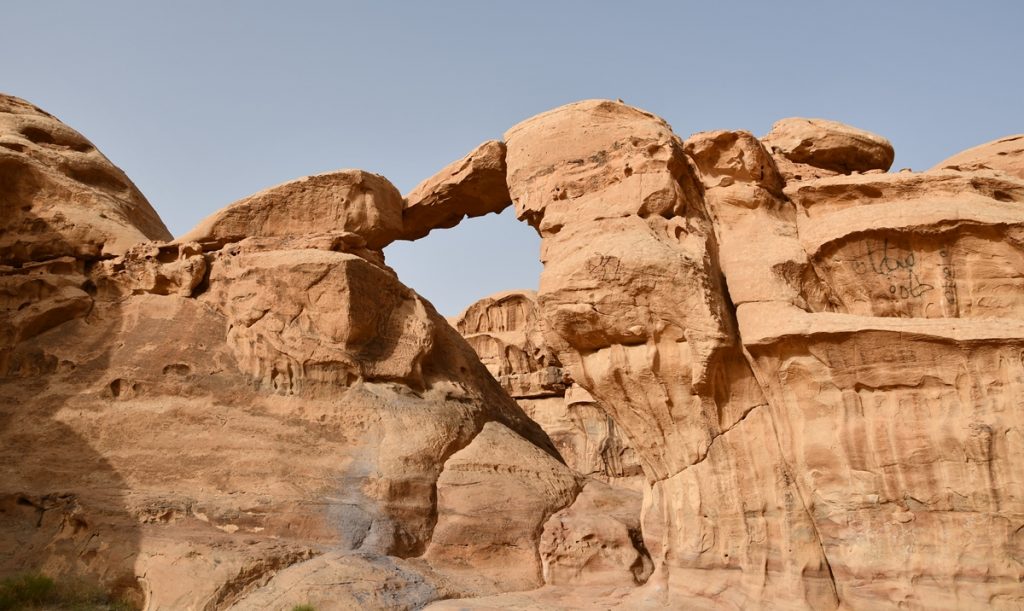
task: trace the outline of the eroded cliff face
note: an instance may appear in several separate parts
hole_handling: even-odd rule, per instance
[[[26,112],[54,133],[28,132],[41,144],[21,143],[26,129],[4,130],[2,155],[19,160],[3,166],[2,184],[19,187],[4,236],[2,357],[0,364],[0,570],[5,575],[34,568],[61,577],[84,576],[150,609],[215,609],[269,599],[272,607],[357,597],[369,606],[415,607],[441,596],[537,587],[543,583],[536,543],[547,517],[573,502],[581,486],[545,435],[498,385],[458,333],[385,265],[380,250],[402,228],[403,198],[384,177],[348,169],[283,184],[231,205],[176,242],[170,240],[150,207],[129,184],[79,185],[60,172],[86,156],[95,164],[109,163],[67,127],[14,98],[3,98],[4,107]],[[507,488],[516,480],[492,462],[513,463],[526,449],[534,454],[516,498],[533,513],[517,511],[515,524],[498,523],[482,496],[444,483],[461,476]],[[491,578],[462,578],[456,562],[465,552],[438,542],[500,536],[524,545],[514,553],[496,545],[474,554],[507,568]],[[317,582],[328,566],[336,576],[407,583],[408,590],[396,597]],[[487,460],[467,463],[466,454],[483,443]],[[469,505],[479,525],[452,519]],[[91,225],[75,223],[76,214],[100,219]],[[551,474],[544,487],[533,486],[539,472]],[[280,573],[308,575],[290,584]],[[39,222],[17,221],[22,213],[35,215]],[[405,563],[429,550],[428,560]]]
[[[972,158],[975,170],[886,173],[892,147],[879,137],[825,121],[780,121],[764,144],[746,132],[708,132],[680,143],[660,120],[620,104],[584,101],[531,119],[507,132],[509,187],[520,216],[539,229],[545,265],[538,301],[546,338],[575,380],[594,395],[635,442],[650,483],[644,507],[643,533],[658,569],[634,602],[696,600],[723,607],[979,608],[1020,605],[1022,568],[1016,533],[1021,527],[1018,427],[1012,407],[1019,382],[1019,316],[1021,184],[1003,140],[991,149],[992,163]]]
[[[656,567],[653,577],[622,604],[689,604],[718,607],[825,608],[934,608],[1010,606],[1020,603],[1022,569],[1014,533],[1024,524],[1013,500],[1021,495],[1013,467],[1017,435],[1011,405],[1019,377],[1013,356],[1020,340],[1014,313],[1021,275],[1019,264],[1020,184],[1011,137],[940,164],[962,169],[885,175],[893,157],[891,144],[876,135],[824,120],[781,120],[763,142],[746,132],[707,132],[681,143],[660,119],[621,104],[593,101],[569,105],[526,121],[506,133],[508,184],[520,217],[538,228],[545,266],[537,301],[543,340],[571,378],[593,396],[635,444],[648,480],[641,530]],[[550,593],[531,598],[506,596],[489,599],[494,605],[565,605],[565,599]]]
[[[988,170],[849,174],[787,183],[782,194],[766,195],[778,181],[761,170],[772,167],[766,153],[742,155],[739,142],[757,152],[756,141],[740,132],[732,141],[715,134],[700,134],[688,141],[708,187],[706,200],[715,215],[725,277],[736,307],[741,340],[768,399],[775,438],[813,521],[842,603],[857,608],[901,607],[940,608],[1020,605],[1022,567],[1013,534],[1021,525],[1021,479],[1012,465],[1020,450],[1012,404],[1022,380],[1019,369],[1018,289],[1021,278],[1019,228],[1024,186],[1016,176]],[[717,179],[724,157],[745,160],[744,179],[728,185]],[[733,279],[756,276],[776,281],[761,291]],[[766,254],[760,259],[743,255],[752,250]]]
[[[644,541],[657,567],[645,591],[659,603],[701,598],[741,606],[748,601],[776,600],[818,608],[834,607],[838,602],[810,515],[771,435],[765,396],[743,354],[718,264],[718,245],[700,183],[679,140],[661,119],[622,104],[594,100],[560,108],[518,125],[507,132],[509,185],[519,213],[541,232],[544,266],[538,299],[548,341],[576,381],[596,398],[633,442],[649,482],[643,517]]]
[[[569,466],[580,474],[617,485],[639,490],[642,485],[642,469],[637,456],[624,432],[587,391],[575,384],[546,343],[534,291],[510,291],[490,296],[472,304],[451,322],[473,348],[490,372],[531,418],[543,428]]]
[[[344,169],[275,186],[230,205],[175,241],[137,189],[81,136],[24,100],[0,99],[0,204],[6,212],[0,255],[0,574],[36,568],[58,576],[85,576],[149,609],[286,608],[308,602],[320,608],[417,608],[439,599],[431,608],[569,607],[775,609],[1017,608],[1024,603],[1024,477],[1016,466],[1024,456],[1018,405],[1024,386],[1021,229],[1024,188],[1017,136],[976,147],[923,172],[888,173],[893,146],[877,135],[829,121],[785,118],[762,140],[744,131],[701,132],[682,142],[660,118],[624,104],[597,100],[570,104],[525,121],[453,163],[403,198],[383,176]],[[450,325],[385,265],[382,248],[512,204],[541,235],[544,269],[538,293],[508,292],[477,302]]]

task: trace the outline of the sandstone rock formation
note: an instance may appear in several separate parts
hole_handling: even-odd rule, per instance
[[[535,291],[510,291],[486,297],[472,304],[450,322],[463,335],[495,378],[510,395],[517,398],[538,398],[562,395],[571,381],[566,378],[559,362],[546,346],[537,313],[536,296]]]
[[[428,180],[403,200],[383,177],[344,170],[284,184],[233,204],[174,242],[128,180],[78,135],[26,102],[4,97],[0,128],[0,202],[8,208],[0,252],[0,576],[34,567],[56,575],[85,575],[151,609],[286,608],[308,602],[320,608],[418,608],[1009,609],[1024,606],[1024,446],[1017,397],[1024,395],[1024,188],[1014,136],[961,153],[928,172],[887,174],[893,147],[876,135],[821,120],[783,120],[763,140],[741,131],[702,132],[682,142],[662,119],[621,103],[590,99],[528,119]],[[384,265],[382,247],[507,205],[541,234],[544,269],[538,293],[512,292],[483,299],[449,324]],[[81,163],[117,180],[88,180]],[[642,469],[642,483],[628,482],[627,466]]]
[[[305,177],[275,186],[243,199],[213,214],[183,237],[181,241],[194,241],[215,248],[247,238],[264,238],[321,235],[334,236],[350,245],[357,237],[370,249],[381,249],[399,236],[403,226],[402,214],[403,200],[395,187],[383,177],[360,170],[341,170]]]
[[[957,154],[941,162],[932,168],[933,170],[942,169],[950,169],[964,171],[989,170],[1004,172],[1018,178],[1024,178],[1024,134],[1010,136],[977,146]]]
[[[654,567],[643,545],[640,519],[641,497],[631,491],[613,488],[599,481],[591,480],[587,484],[571,506],[556,513],[545,525],[540,547],[545,582],[552,585],[611,586],[633,586],[645,583]]]
[[[0,94],[0,264],[14,265],[71,256],[86,260],[122,253],[129,247],[145,240],[169,240],[171,236],[155,212],[133,183],[85,138],[44,111],[23,100]]]
[[[571,505],[579,491],[579,482],[571,470],[499,423],[488,423],[472,443],[448,459],[437,483],[438,507],[437,523],[429,546],[424,557],[434,566],[464,573],[468,579],[489,578],[507,590],[525,590],[543,585],[542,569],[537,552],[541,530],[556,509]]]
[[[889,141],[875,134],[837,122],[822,119],[788,118],[776,122],[763,140],[765,147],[794,163],[807,165],[839,173],[864,172],[873,170],[888,171],[894,159],[894,149]]]
[[[503,142],[491,140],[480,145],[463,158],[454,162],[418,185],[407,195],[402,215],[404,225],[402,239],[413,240],[426,236],[432,229],[453,227],[465,218],[477,217],[493,212],[500,212],[511,204],[505,180],[505,146]]]
[[[779,446],[813,518],[841,602],[855,608],[899,607],[950,608],[1012,607],[1022,602],[1021,567],[1011,531],[1019,527],[1021,482],[1009,466],[1018,450],[1014,423],[1005,406],[1019,382],[1007,355],[1019,349],[1015,289],[1020,280],[1015,231],[1020,222],[1021,182],[1002,175],[940,171],[826,178],[786,186],[797,237],[813,273],[805,274],[803,296],[820,289],[823,300],[805,299],[806,304],[778,299],[736,304],[740,335],[767,395]],[[743,248],[771,249],[780,241],[769,233],[744,235]]]
[[[572,502],[579,487],[540,428],[504,393],[459,334],[380,262],[379,248],[401,227],[401,198],[385,179],[360,171],[344,171],[286,183],[231,205],[177,242],[145,242],[160,223],[142,198],[126,199],[127,184],[75,194],[61,169],[84,155],[106,162],[93,148],[84,153],[69,145],[37,159],[15,150],[19,165],[6,166],[2,184],[13,185],[28,174],[38,183],[17,210],[40,210],[51,219],[77,219],[88,206],[101,222],[65,230],[62,225],[13,225],[4,233],[3,314],[0,409],[0,573],[31,569],[92,579],[151,609],[223,608],[280,592],[276,573],[323,574],[327,567],[381,576],[403,571],[410,583],[425,583],[423,604],[442,592],[472,593],[479,577],[450,584],[424,562],[415,576],[400,560],[420,555],[430,546],[440,514],[444,540],[474,537],[522,541],[532,555],[545,518]],[[541,490],[527,477],[518,499],[536,513],[507,524],[479,514],[472,525],[444,517],[467,503],[457,490],[438,495],[438,483],[451,460],[480,445],[492,429],[503,433],[487,440],[488,460],[512,461],[529,449],[534,469],[563,473]],[[492,581],[478,586],[488,593],[541,584],[539,557],[523,582]],[[500,489],[508,478],[504,471],[484,471],[477,477]],[[314,560],[329,552],[349,554],[331,565]],[[306,596],[316,580],[289,595]],[[5,143],[21,137],[5,131]]]
[[[1000,385],[983,376],[1000,345],[1013,346],[1020,334],[1003,323],[925,322],[925,318],[1010,317],[1020,275],[1013,255],[1019,184],[1005,174],[908,173],[823,177],[786,184],[771,154],[752,135],[740,132],[699,134],[683,145],[658,118],[610,102],[583,102],[530,119],[507,133],[509,185],[520,216],[539,229],[545,266],[538,301],[547,339],[559,358],[634,440],[651,484],[644,505],[643,538],[658,567],[643,591],[665,602],[699,599],[716,606],[776,605],[816,608],[871,608],[1018,605],[1022,572],[1011,533],[1021,524],[1011,460],[1013,427],[999,398],[981,403],[966,389],[975,384],[1011,390],[1015,374],[1007,370]],[[890,161],[865,162],[864,141],[845,149],[826,140],[819,154],[795,160],[842,173],[884,168]],[[980,534],[968,539],[945,536],[981,516]],[[986,478],[969,474],[972,464],[1004,464]],[[961,374],[931,378],[939,361]],[[953,456],[967,457],[964,471],[948,471]],[[964,351],[978,341],[992,356]],[[937,413],[945,413],[949,425],[935,428]],[[961,355],[936,352],[944,341]],[[689,157],[705,189],[696,188]],[[999,261],[982,272],[980,260]],[[909,409],[899,420],[890,411]]]
[[[531,418],[539,424],[551,439],[568,465],[580,474],[635,488],[640,484],[641,466],[628,440],[612,419],[588,392],[573,383],[571,377],[545,343],[534,291],[509,291],[487,297],[472,304],[452,321],[453,326],[466,338],[490,372]]]
[[[717,247],[711,218],[701,197],[701,187],[679,140],[662,120],[622,104],[590,100],[563,107],[524,122],[507,132],[509,184],[519,214],[537,227],[543,239],[542,256],[545,264],[538,299],[549,343],[577,381],[601,403],[632,440],[650,484],[644,510],[644,540],[658,567],[646,587],[665,596],[660,604],[697,597],[720,598],[725,604],[764,599],[796,601],[819,609],[837,604],[825,559],[805,506],[786,501],[797,494],[775,445],[763,443],[765,398],[739,346],[717,263]],[[734,454],[720,450],[732,440],[747,452]],[[785,539],[769,535],[772,531],[790,533]],[[755,468],[774,475],[756,478]]]

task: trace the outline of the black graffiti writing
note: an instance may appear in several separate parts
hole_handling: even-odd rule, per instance
[[[932,284],[922,283],[916,271],[916,254],[910,251],[904,256],[895,248],[890,246],[888,238],[885,238],[879,250],[877,242],[867,241],[867,263],[860,261],[855,262],[854,269],[857,273],[863,274],[869,271],[885,277],[890,282],[889,293],[895,298],[917,298],[936,288]]]
[[[939,251],[942,261],[942,285],[943,295],[946,301],[951,305],[956,304],[956,293],[955,274],[950,257],[950,253],[948,249],[943,249]]]
[[[589,259],[586,263],[587,271],[603,281],[609,282],[618,280],[620,273],[620,260],[616,257],[605,255],[598,255],[597,257]]]

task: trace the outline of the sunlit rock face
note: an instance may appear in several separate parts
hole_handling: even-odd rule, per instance
[[[991,170],[1008,174],[1017,178],[1024,178],[1024,133],[1001,138],[972,148],[950,157],[936,165],[931,169],[951,169],[966,172],[981,170]]]
[[[519,214],[537,228],[543,238],[542,255],[545,264],[538,299],[546,340],[579,385],[588,390],[629,437],[649,480],[643,511],[643,538],[657,569],[644,588],[652,603],[718,597],[728,604],[769,598],[820,609],[838,604],[823,551],[778,445],[762,439],[771,426],[764,394],[742,352],[718,260],[718,245],[701,184],[680,141],[663,120],[620,103],[591,101],[566,106],[526,121],[507,132],[509,186]]]
[[[853,172],[888,171],[894,159],[894,148],[888,140],[873,133],[834,121],[793,117],[775,122],[770,132],[762,139],[766,148],[794,163],[845,174]]]
[[[892,149],[884,139],[833,123],[805,122],[823,133],[800,136],[811,144],[786,148],[782,136],[800,122],[778,125],[764,144],[746,132],[707,132],[681,143],[658,118],[612,102],[582,102],[532,118],[506,133],[509,187],[521,218],[536,226],[543,239],[544,268],[538,300],[545,336],[560,361],[624,429],[640,456],[650,485],[644,508],[643,537],[658,567],[643,591],[667,601],[699,597],[725,606],[878,607],[1018,604],[1021,573],[1014,532],[1022,526],[1013,456],[1019,454],[1010,402],[1020,378],[1014,354],[1021,337],[1016,295],[1020,292],[1020,180],[1010,172],[990,170],[886,174]]]
[[[1021,480],[1012,466],[1021,457],[1013,406],[1021,384],[1019,288],[1022,278],[1020,239],[1024,182],[1009,173],[991,170],[849,174],[787,181],[780,192],[770,164],[749,134],[734,131],[730,137],[701,133],[686,141],[707,188],[705,199],[715,219],[722,268],[736,311],[740,339],[767,399],[773,434],[825,553],[839,600],[852,608],[977,608],[1020,605],[1021,556],[1013,533],[1021,526]],[[743,159],[749,170],[730,184],[718,178],[735,159]]]
[[[1011,609],[1024,605],[1024,445],[1018,397],[1024,396],[1024,187],[1015,135],[964,152],[923,173],[888,173],[893,147],[880,136],[829,121],[786,118],[762,139],[743,131],[703,131],[683,141],[658,117],[618,102],[590,99],[543,113],[484,143],[403,196],[383,176],[349,169],[297,179],[239,200],[174,241],[138,190],[83,137],[28,102],[3,95],[0,105],[0,396],[0,577],[28,570],[95,582],[113,594],[150,609],[387,608]],[[484,298],[448,322],[385,265],[382,248],[511,204],[541,234],[544,269],[538,292],[513,291]]]
[[[83,136],[41,109],[19,98],[0,94],[0,262],[6,265],[27,263],[67,256],[90,259],[123,253],[130,246],[146,240],[169,240],[170,235],[161,220],[133,183]]]

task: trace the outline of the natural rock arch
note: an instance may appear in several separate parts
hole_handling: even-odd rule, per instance
[[[506,132],[506,183],[520,218],[539,230],[545,266],[537,299],[546,342],[575,379],[609,410],[634,441],[651,485],[645,498],[644,539],[658,566],[651,583],[670,600],[710,597],[728,605],[784,600],[812,608],[950,604],[950,600],[1019,600],[1011,530],[1024,525],[1018,505],[996,500],[1020,495],[1007,460],[1024,450],[1017,442],[995,443],[1016,429],[1006,410],[1024,378],[1012,355],[1021,346],[1021,292],[996,286],[1018,286],[1023,275],[1017,242],[1024,193],[1011,138],[970,151],[977,159],[939,164],[954,170],[887,174],[893,147],[879,136],[828,121],[791,119],[778,123],[763,144],[747,132],[707,132],[681,142],[659,118],[615,102],[591,101],[568,105],[530,119]],[[974,402],[962,389],[996,361],[1004,364],[991,404]],[[976,510],[986,513],[985,543],[951,540],[940,532],[963,528]],[[979,464],[1000,465],[992,476],[939,468],[963,452]],[[960,513],[942,499],[942,488],[967,488],[968,507]],[[884,414],[905,402],[916,406],[900,426]],[[893,536],[909,536],[923,552],[896,552]],[[959,579],[965,559],[985,579],[967,584]],[[885,443],[896,470],[895,475],[871,449]],[[956,424],[940,433],[928,424],[941,412]],[[990,281],[980,262],[991,256],[1001,269]],[[858,550],[883,545],[887,556],[870,560]],[[850,469],[865,476],[838,477]]]
[[[4,465],[18,465],[57,434],[72,438],[65,480],[86,514],[62,511],[60,532],[25,532],[26,520],[0,520],[7,542],[43,538],[4,548],[7,566],[35,564],[24,555],[45,547],[50,571],[95,573],[113,588],[132,564],[143,596],[155,608],[291,605],[311,600],[390,607],[562,582],[574,585],[492,597],[494,605],[567,604],[573,597],[630,607],[677,605],[882,608],[1019,605],[1024,485],[1016,469],[1024,452],[1017,397],[1024,395],[1024,265],[1021,250],[1024,192],[1016,138],[978,147],[928,172],[887,174],[891,145],[877,136],[819,120],[781,122],[763,142],[747,132],[706,132],[681,141],[660,118],[620,103],[596,100],[570,104],[519,124],[403,197],[382,177],[350,169],[286,183],[228,206],[185,239],[169,242],[159,220],[131,184],[82,138],[24,101],[4,97],[0,125],[0,190],[19,201],[4,236],[0,433],[19,442],[0,445]],[[606,496],[563,464],[548,437],[501,388],[551,388],[544,366],[512,381],[492,378],[468,343],[384,265],[382,247],[513,203],[518,215],[541,233],[545,265],[535,306],[542,343],[626,432],[645,473],[643,519],[594,512]],[[57,479],[14,474],[2,479],[3,510],[21,510],[54,492]],[[65,543],[120,524],[128,534],[124,548],[106,547],[76,559]],[[601,521],[603,555],[585,542],[596,515]],[[595,581],[633,585],[645,585],[611,594],[588,589]]]

